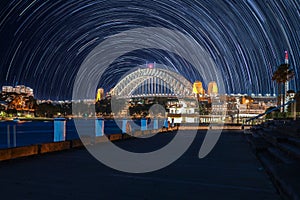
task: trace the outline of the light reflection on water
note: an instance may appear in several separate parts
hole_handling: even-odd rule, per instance
[[[33,144],[38,144],[42,143],[53,142],[54,126],[54,121],[34,121],[30,122],[23,122],[19,123],[7,122],[0,122],[0,148],[8,148],[8,137],[7,130],[9,125],[10,139],[11,147],[13,144],[13,126],[16,126],[16,130],[17,146],[25,146]],[[66,140],[78,139],[79,137],[76,130],[73,120],[68,120],[66,124]],[[105,133],[108,134],[117,133],[121,133],[121,131],[116,125],[113,120],[105,120]],[[90,130],[94,128],[94,120],[86,120],[84,124],[83,129]],[[87,133],[87,135],[91,135],[94,133]]]

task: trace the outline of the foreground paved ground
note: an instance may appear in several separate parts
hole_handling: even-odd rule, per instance
[[[255,157],[252,153],[249,146],[241,132],[237,131],[223,132],[220,140],[215,148],[207,158],[199,160],[197,156],[204,137],[204,132],[200,132],[193,144],[183,156],[169,167],[156,172],[144,174],[131,174],[119,172],[111,169],[98,162],[84,149],[80,149],[5,162],[0,163],[0,191],[1,199],[244,199],[279,199],[277,193],[268,177]],[[142,151],[150,149],[154,146],[161,146],[169,141],[173,136],[173,134],[159,135],[146,141],[142,140],[131,140],[118,142],[118,145],[129,147],[135,151]]]

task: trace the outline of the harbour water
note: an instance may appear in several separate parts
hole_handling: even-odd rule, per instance
[[[9,122],[0,122],[0,149],[14,147],[15,142],[17,146],[25,146],[33,144],[38,144],[50,142],[53,142],[54,134],[54,121],[22,121],[18,123],[13,122]],[[120,133],[122,132],[120,126],[122,122],[121,120],[105,120],[104,131],[105,135]],[[66,140],[78,139],[79,138],[77,130],[75,126],[74,120],[66,120]],[[81,130],[84,130],[84,134],[88,135],[93,136],[95,132],[95,120],[84,120],[84,123],[82,123]],[[140,123],[139,121],[135,121],[136,124]],[[16,133],[14,135],[14,128]]]

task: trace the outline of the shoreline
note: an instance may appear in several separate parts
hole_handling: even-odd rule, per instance
[[[175,127],[178,125],[184,127],[200,127],[200,129],[202,129],[201,127],[208,127],[212,126],[217,127],[226,127],[224,126],[239,127],[244,125],[241,123],[215,123],[211,122],[213,123],[188,123],[176,124],[175,122]],[[17,121],[14,120],[17,118],[5,118],[1,120],[0,121],[1,122],[45,122],[43,121],[51,122],[55,120],[55,118],[25,118],[19,117]],[[90,120],[94,120],[98,118],[66,118],[65,117],[66,121],[70,121],[75,119]],[[105,120],[122,120],[125,118],[102,118]],[[130,120],[141,120],[141,118],[133,118]],[[249,124],[244,124],[245,127],[252,126],[254,126]],[[164,120],[164,118],[160,118],[158,119]]]
[[[169,134],[179,130],[183,131],[196,130],[208,130],[208,127],[204,128],[196,127],[170,127],[168,128],[163,128],[154,130],[136,131],[130,134],[116,133],[108,135],[91,137],[81,137],[77,139],[67,140],[59,142],[52,142],[40,143],[15,147],[6,148],[0,149],[0,163],[4,161],[21,158],[39,155],[56,152],[64,151],[79,148],[83,148],[87,145],[92,145],[100,143],[105,143],[109,141],[114,142],[142,137],[148,136],[153,136],[157,134]],[[231,129],[223,129],[221,130],[241,131],[241,129],[237,128]],[[216,126],[213,130],[218,130]]]

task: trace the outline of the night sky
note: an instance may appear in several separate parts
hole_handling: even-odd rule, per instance
[[[222,73],[227,93],[253,93],[272,94],[276,92],[276,86],[271,77],[277,66],[284,62],[284,51],[288,49],[290,56],[290,63],[296,73],[296,77],[291,83],[291,88],[299,91],[300,55],[300,1],[296,0],[172,0],[105,0],[1,0],[0,5],[0,86],[22,84],[33,88],[38,99],[70,99],[72,95],[72,89],[75,77],[81,64],[90,52],[106,38],[117,33],[135,28],[152,27],[162,27],[179,31],[192,37],[208,52]],[[185,61],[170,53],[155,49],[146,49],[130,53],[115,61],[99,83],[103,87],[107,90],[112,87],[120,77],[134,66],[148,62],[162,63],[183,74],[191,81],[201,80],[202,74],[193,73],[193,67]]]

